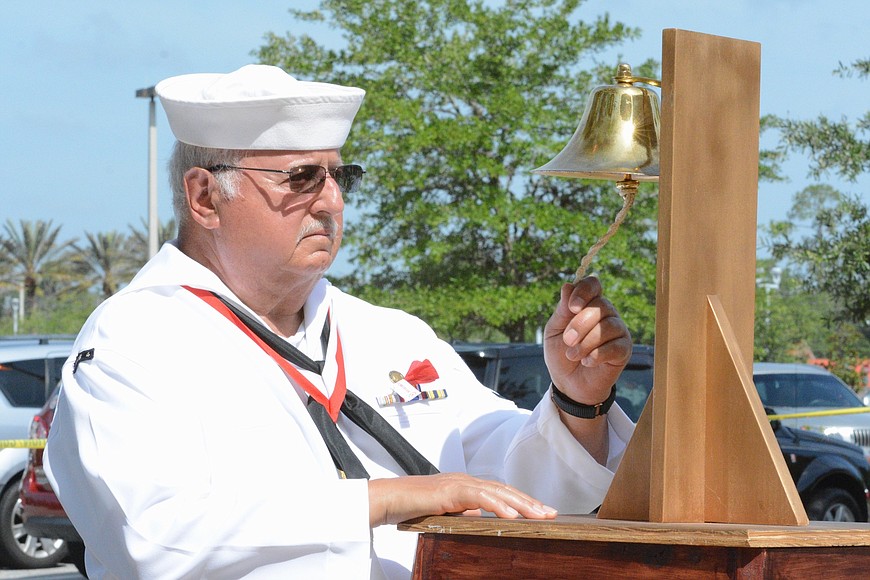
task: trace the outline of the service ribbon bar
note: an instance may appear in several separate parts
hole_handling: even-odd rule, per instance
[[[446,389],[439,389],[435,390],[421,391],[419,397],[416,397],[415,400],[426,400],[443,399],[447,397],[447,393]],[[391,394],[375,398],[381,408],[406,402],[404,399],[395,394]]]

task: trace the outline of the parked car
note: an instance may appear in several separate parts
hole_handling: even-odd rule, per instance
[[[777,421],[772,421],[773,430],[810,520],[868,522],[868,490],[870,486],[870,464],[859,446],[814,432],[789,428]]]
[[[0,440],[26,439],[33,416],[43,405],[60,378],[61,367],[73,348],[70,337],[0,337]],[[28,450],[24,448],[1,448],[0,453],[0,563],[11,568],[39,568],[53,566],[66,557],[67,549],[63,542],[51,536],[32,536],[24,530],[19,495],[19,486],[28,458]]]
[[[815,431],[853,443],[862,447],[866,456],[870,457],[870,407],[866,406],[856,393],[837,377],[822,367],[805,364],[756,363],[753,368],[754,382],[764,405],[775,410],[776,414],[793,414],[840,409],[862,410],[867,412],[823,416],[787,418],[782,420],[783,424],[798,429]]]
[[[868,521],[868,490],[870,486],[870,465],[863,448],[848,441],[848,437],[834,438],[805,429],[794,428],[778,420],[770,423],[808,515],[811,520],[844,521]],[[537,344],[457,343],[453,346],[482,383],[526,409],[533,408],[549,388],[550,379],[543,358],[543,346]],[[776,392],[769,385],[784,389],[789,379],[795,383],[828,384],[832,393],[819,399],[829,405],[854,406],[850,397],[839,390],[848,388],[823,369],[803,368],[810,365],[780,365],[764,363],[756,365],[756,383],[769,414],[780,413],[799,407],[770,408],[768,395]],[[635,345],[629,362],[617,382],[617,403],[633,421],[637,421],[652,389],[654,352],[651,346]],[[804,391],[796,386],[790,390],[796,393]],[[813,381],[802,381],[805,376],[813,377]]]
[[[77,569],[86,576],[84,561],[84,545],[82,539],[70,521],[51,486],[44,470],[43,461],[44,449],[31,449],[20,487],[21,516],[24,528],[28,534],[43,537],[57,538],[63,543],[68,554],[67,559],[76,565]],[[30,430],[30,439],[46,439],[54,416],[60,387],[57,386],[42,408],[32,419]]]
[[[514,343],[454,343],[453,347],[461,356],[480,382],[491,388],[504,397],[513,401],[521,408],[533,409],[549,387],[550,378],[543,356],[542,346],[538,344]]]
[[[491,388],[504,397],[514,401],[520,408],[533,409],[549,388],[550,378],[543,356],[543,345],[531,343],[477,343],[455,342],[453,346],[481,383]],[[617,382],[617,404],[636,422],[652,387],[653,347],[634,344],[631,358]]]

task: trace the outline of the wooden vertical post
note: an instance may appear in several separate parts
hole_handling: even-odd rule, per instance
[[[712,522],[799,525],[809,523],[750,376],[753,352],[759,120],[760,44],[674,29],[663,31],[663,58],[657,284],[655,372],[653,392],[599,514],[601,518],[667,522]]]

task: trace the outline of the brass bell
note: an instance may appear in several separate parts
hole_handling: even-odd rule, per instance
[[[656,93],[646,88],[634,86],[634,82],[660,86],[660,81],[632,76],[629,64],[619,64],[614,80],[616,84],[596,87],[591,94],[579,125],[567,145],[548,163],[532,172],[549,176],[619,180],[628,179],[639,181],[657,181],[659,172],[659,102]]]
[[[598,86],[591,94],[579,125],[567,145],[548,163],[531,172],[547,176],[617,180],[617,190],[625,203],[605,234],[594,244],[583,258],[575,276],[575,283],[585,276],[586,270],[596,254],[616,232],[633,204],[640,181],[659,181],[659,159],[660,109],[657,95],[649,89],[634,86],[635,82],[660,87],[661,83],[656,80],[633,76],[629,64],[619,64],[614,81],[615,85]]]

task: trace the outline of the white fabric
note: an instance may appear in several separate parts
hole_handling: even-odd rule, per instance
[[[325,83],[300,81],[277,67],[265,65],[248,65],[228,74],[200,73],[171,77],[158,83],[155,88],[166,113],[172,132],[179,141],[196,146],[225,149],[262,150],[319,150],[340,148],[347,138],[353,119],[361,104],[365,93],[362,89]]]
[[[305,409],[303,400],[277,365],[229,321],[179,285],[184,284],[215,291],[232,300],[238,301],[216,276],[167,243],[129,286],[102,304],[82,328],[74,352],[94,348],[94,357],[73,371],[71,360],[63,369],[63,387],[47,446],[46,472],[86,545],[90,578],[353,578],[409,578],[417,537],[385,525],[370,531],[366,481],[338,479],[328,452]],[[305,348],[315,355],[326,311],[330,308],[342,340],[349,388],[377,409],[376,397],[390,393],[389,371],[406,372],[413,361],[429,359],[441,377],[429,387],[447,389],[447,399],[423,401],[381,409],[382,414],[443,472],[459,471],[510,482],[565,513],[587,513],[600,504],[613,472],[597,463],[569,436],[548,396],[531,415],[479,384],[462,360],[421,321],[403,312],[376,307],[342,293],[323,280],[305,305]],[[360,429],[341,418],[338,425],[373,478],[394,477],[402,472],[384,450]],[[614,406],[609,415],[616,450],[624,448],[633,424]],[[332,384],[332,378],[309,375],[316,385]]]

